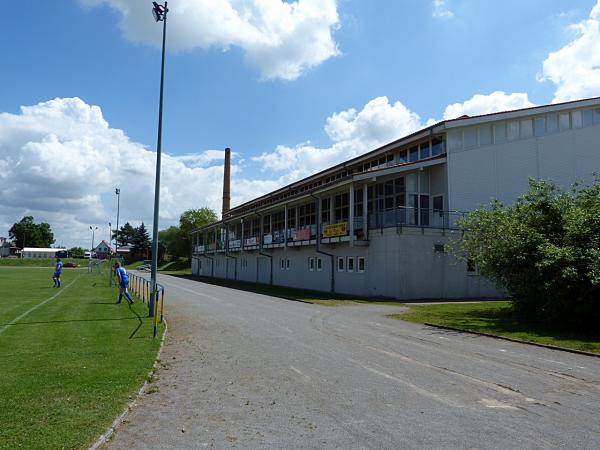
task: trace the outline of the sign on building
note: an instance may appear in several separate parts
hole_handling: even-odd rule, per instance
[[[333,237],[347,235],[347,222],[340,223],[327,225],[323,228],[323,237]]]

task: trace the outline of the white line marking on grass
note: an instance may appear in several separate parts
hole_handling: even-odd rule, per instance
[[[63,288],[60,288],[59,292],[54,295],[31,308],[27,311],[0,328],[0,334],[2,334],[8,327],[13,325],[29,314],[50,301],[59,296],[62,292],[73,284],[80,277],[76,277],[73,281]]]

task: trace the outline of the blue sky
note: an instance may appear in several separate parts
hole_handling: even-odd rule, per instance
[[[175,223],[182,210],[207,205],[219,210],[221,150],[228,145],[235,153],[233,205],[425,126],[429,119],[439,120],[462,113],[474,114],[600,95],[598,22],[600,14],[595,0],[529,0],[525,1],[451,0],[368,1],[364,0],[262,0],[171,0],[167,37],[168,46],[163,147],[168,156],[161,200],[161,229]],[[64,0],[57,2],[24,0],[3,5],[3,67],[0,73],[0,169],[10,173],[0,177],[0,236],[7,236],[9,226],[27,213],[52,224],[59,245],[85,245],[91,224],[105,229],[115,214],[114,185],[122,186],[122,221],[151,224],[160,60],[160,26],[151,17],[149,0]]]

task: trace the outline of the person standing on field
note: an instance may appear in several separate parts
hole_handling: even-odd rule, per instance
[[[115,273],[118,279],[119,283],[120,292],[118,301],[115,303],[120,304],[123,296],[124,294],[131,305],[134,301],[128,291],[128,286],[129,278],[126,268],[122,267],[120,262],[115,262]]]
[[[62,272],[63,263],[61,260],[61,258],[57,258],[57,262],[55,267],[55,271],[53,275],[54,286],[52,287],[56,287],[60,288],[61,286],[61,281],[60,277]]]

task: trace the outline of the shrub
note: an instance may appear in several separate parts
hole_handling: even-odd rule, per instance
[[[575,185],[569,191],[558,188],[553,184],[545,181],[529,180],[529,191],[509,207],[496,200],[487,207],[470,212],[460,223],[464,233],[458,244],[461,254],[473,261],[482,275],[494,281],[498,287],[506,289],[512,297],[515,310],[525,319],[545,322],[557,328],[597,330],[600,326],[600,178],[594,184],[586,186]]]

